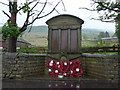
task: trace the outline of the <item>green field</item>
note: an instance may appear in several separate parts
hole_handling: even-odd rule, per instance
[[[30,43],[35,46],[38,46],[43,47],[48,45],[48,42],[47,37],[46,39],[47,35],[48,34],[35,33],[33,32],[32,34],[31,32],[29,33],[23,34],[22,37],[24,39]],[[45,37],[45,36],[46,36],[46,37]]]
[[[23,33],[22,38],[29,42],[30,43],[35,46],[39,46],[44,47],[48,45],[48,39],[47,41],[48,31],[48,27],[46,26],[33,26],[31,30],[30,31],[30,27],[28,27],[28,29]],[[105,30],[93,29],[89,29],[83,28],[82,31],[82,39],[85,40],[89,39],[92,40],[96,38],[97,38],[97,37],[99,33],[100,32]],[[95,44],[88,42],[82,42],[84,46],[89,46],[90,44],[93,45]],[[114,33],[115,32],[110,32],[108,33],[112,36]]]

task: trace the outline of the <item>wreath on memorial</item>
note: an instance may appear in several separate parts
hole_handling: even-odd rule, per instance
[[[46,64],[46,65],[48,68],[48,72],[50,76],[57,76],[57,77],[61,75],[63,77],[71,77],[75,76],[80,77],[84,74],[83,73],[81,66],[81,62],[79,60],[67,61],[64,62],[60,61],[56,61],[52,59],[50,60],[48,60]]]

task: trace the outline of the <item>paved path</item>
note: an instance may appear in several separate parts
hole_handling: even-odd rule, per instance
[[[36,79],[32,80],[28,79],[29,80],[4,80],[2,81],[2,85],[3,87],[1,88],[118,88],[118,81],[112,81],[100,80],[102,81],[98,80],[79,80],[81,81],[75,80],[66,80],[62,79],[60,80],[44,79]]]

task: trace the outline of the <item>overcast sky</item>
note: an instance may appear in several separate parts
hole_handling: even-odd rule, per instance
[[[78,8],[81,7],[86,7],[91,8],[90,1],[91,0],[63,0],[66,8],[66,11],[62,10],[64,9],[62,5],[63,4],[59,4],[59,7],[58,5],[57,10],[62,14],[70,14],[78,17],[84,20],[85,23],[83,24],[83,28],[87,28],[100,29],[107,31],[115,31],[115,23],[108,23],[95,20],[90,20],[90,18],[96,17],[98,16],[97,12],[93,12],[85,10],[82,10]],[[7,16],[5,16],[2,12],[3,9],[4,11],[8,12],[8,7],[4,5],[0,4],[0,26],[2,26],[6,21],[8,19]],[[42,25],[46,25],[46,23],[45,22],[52,17],[58,15],[58,13],[54,12],[52,14],[48,16],[43,18],[36,21],[35,22],[33,25],[36,26]],[[23,22],[25,18],[25,15],[18,15],[17,20],[17,24],[20,26],[22,26]],[[52,4],[54,5],[60,0],[47,0],[54,3]],[[50,4],[47,8],[46,6],[46,11],[49,11],[51,9],[50,6],[51,8]],[[4,0],[0,0],[2,2],[4,1],[4,3],[8,3],[8,0]],[[24,0],[18,0],[20,4],[21,1],[26,1]]]

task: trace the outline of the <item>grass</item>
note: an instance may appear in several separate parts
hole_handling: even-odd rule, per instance
[[[98,42],[94,43],[96,42],[87,41],[83,41],[82,43],[82,47],[107,47],[115,45],[113,44],[119,44],[114,42],[110,42],[102,43]],[[114,55],[118,55],[118,52],[100,52],[98,53],[89,53],[92,54],[107,54]]]
[[[93,42],[87,41],[82,41],[82,47],[92,47],[96,45],[96,44],[91,43]]]
[[[119,43],[111,42],[104,43],[96,42],[86,41],[82,41],[82,47],[107,47],[115,45],[113,44],[117,44]]]
[[[17,53],[36,53],[40,54],[47,53],[45,51],[41,50],[40,50],[37,48],[23,48],[25,49],[21,49],[17,50]]]
[[[41,47],[42,46],[45,50],[47,50],[48,46],[47,44],[45,44],[45,41],[47,43],[47,40],[44,40],[44,38],[39,40],[34,40],[34,42],[36,41],[38,44],[41,44],[36,46],[36,47],[33,47],[33,48],[25,48],[25,49],[19,49],[19,50],[17,50],[18,53],[39,53],[39,54],[46,53],[46,51],[43,51],[43,50],[39,49],[39,47]],[[107,47],[107,46],[113,46],[113,45],[118,43],[108,42],[108,43],[100,44],[99,42],[91,42],[91,41],[82,41],[82,47],[103,47],[106,46]],[[117,55],[118,54],[118,52],[99,52],[99,53],[91,53],[91,54],[112,54],[112,55]],[[43,43],[44,45],[42,45]],[[40,46],[38,47],[38,46]],[[32,40],[33,41],[33,40]],[[41,46],[40,45],[41,45]]]
[[[42,38],[40,38],[45,36],[47,37],[47,34],[35,33],[30,34],[32,33],[30,33],[26,33],[28,34],[23,34],[22,38],[30,43],[35,46],[38,46],[43,47],[48,45],[48,41],[47,38]],[[41,37],[40,37],[40,36],[41,36]]]

